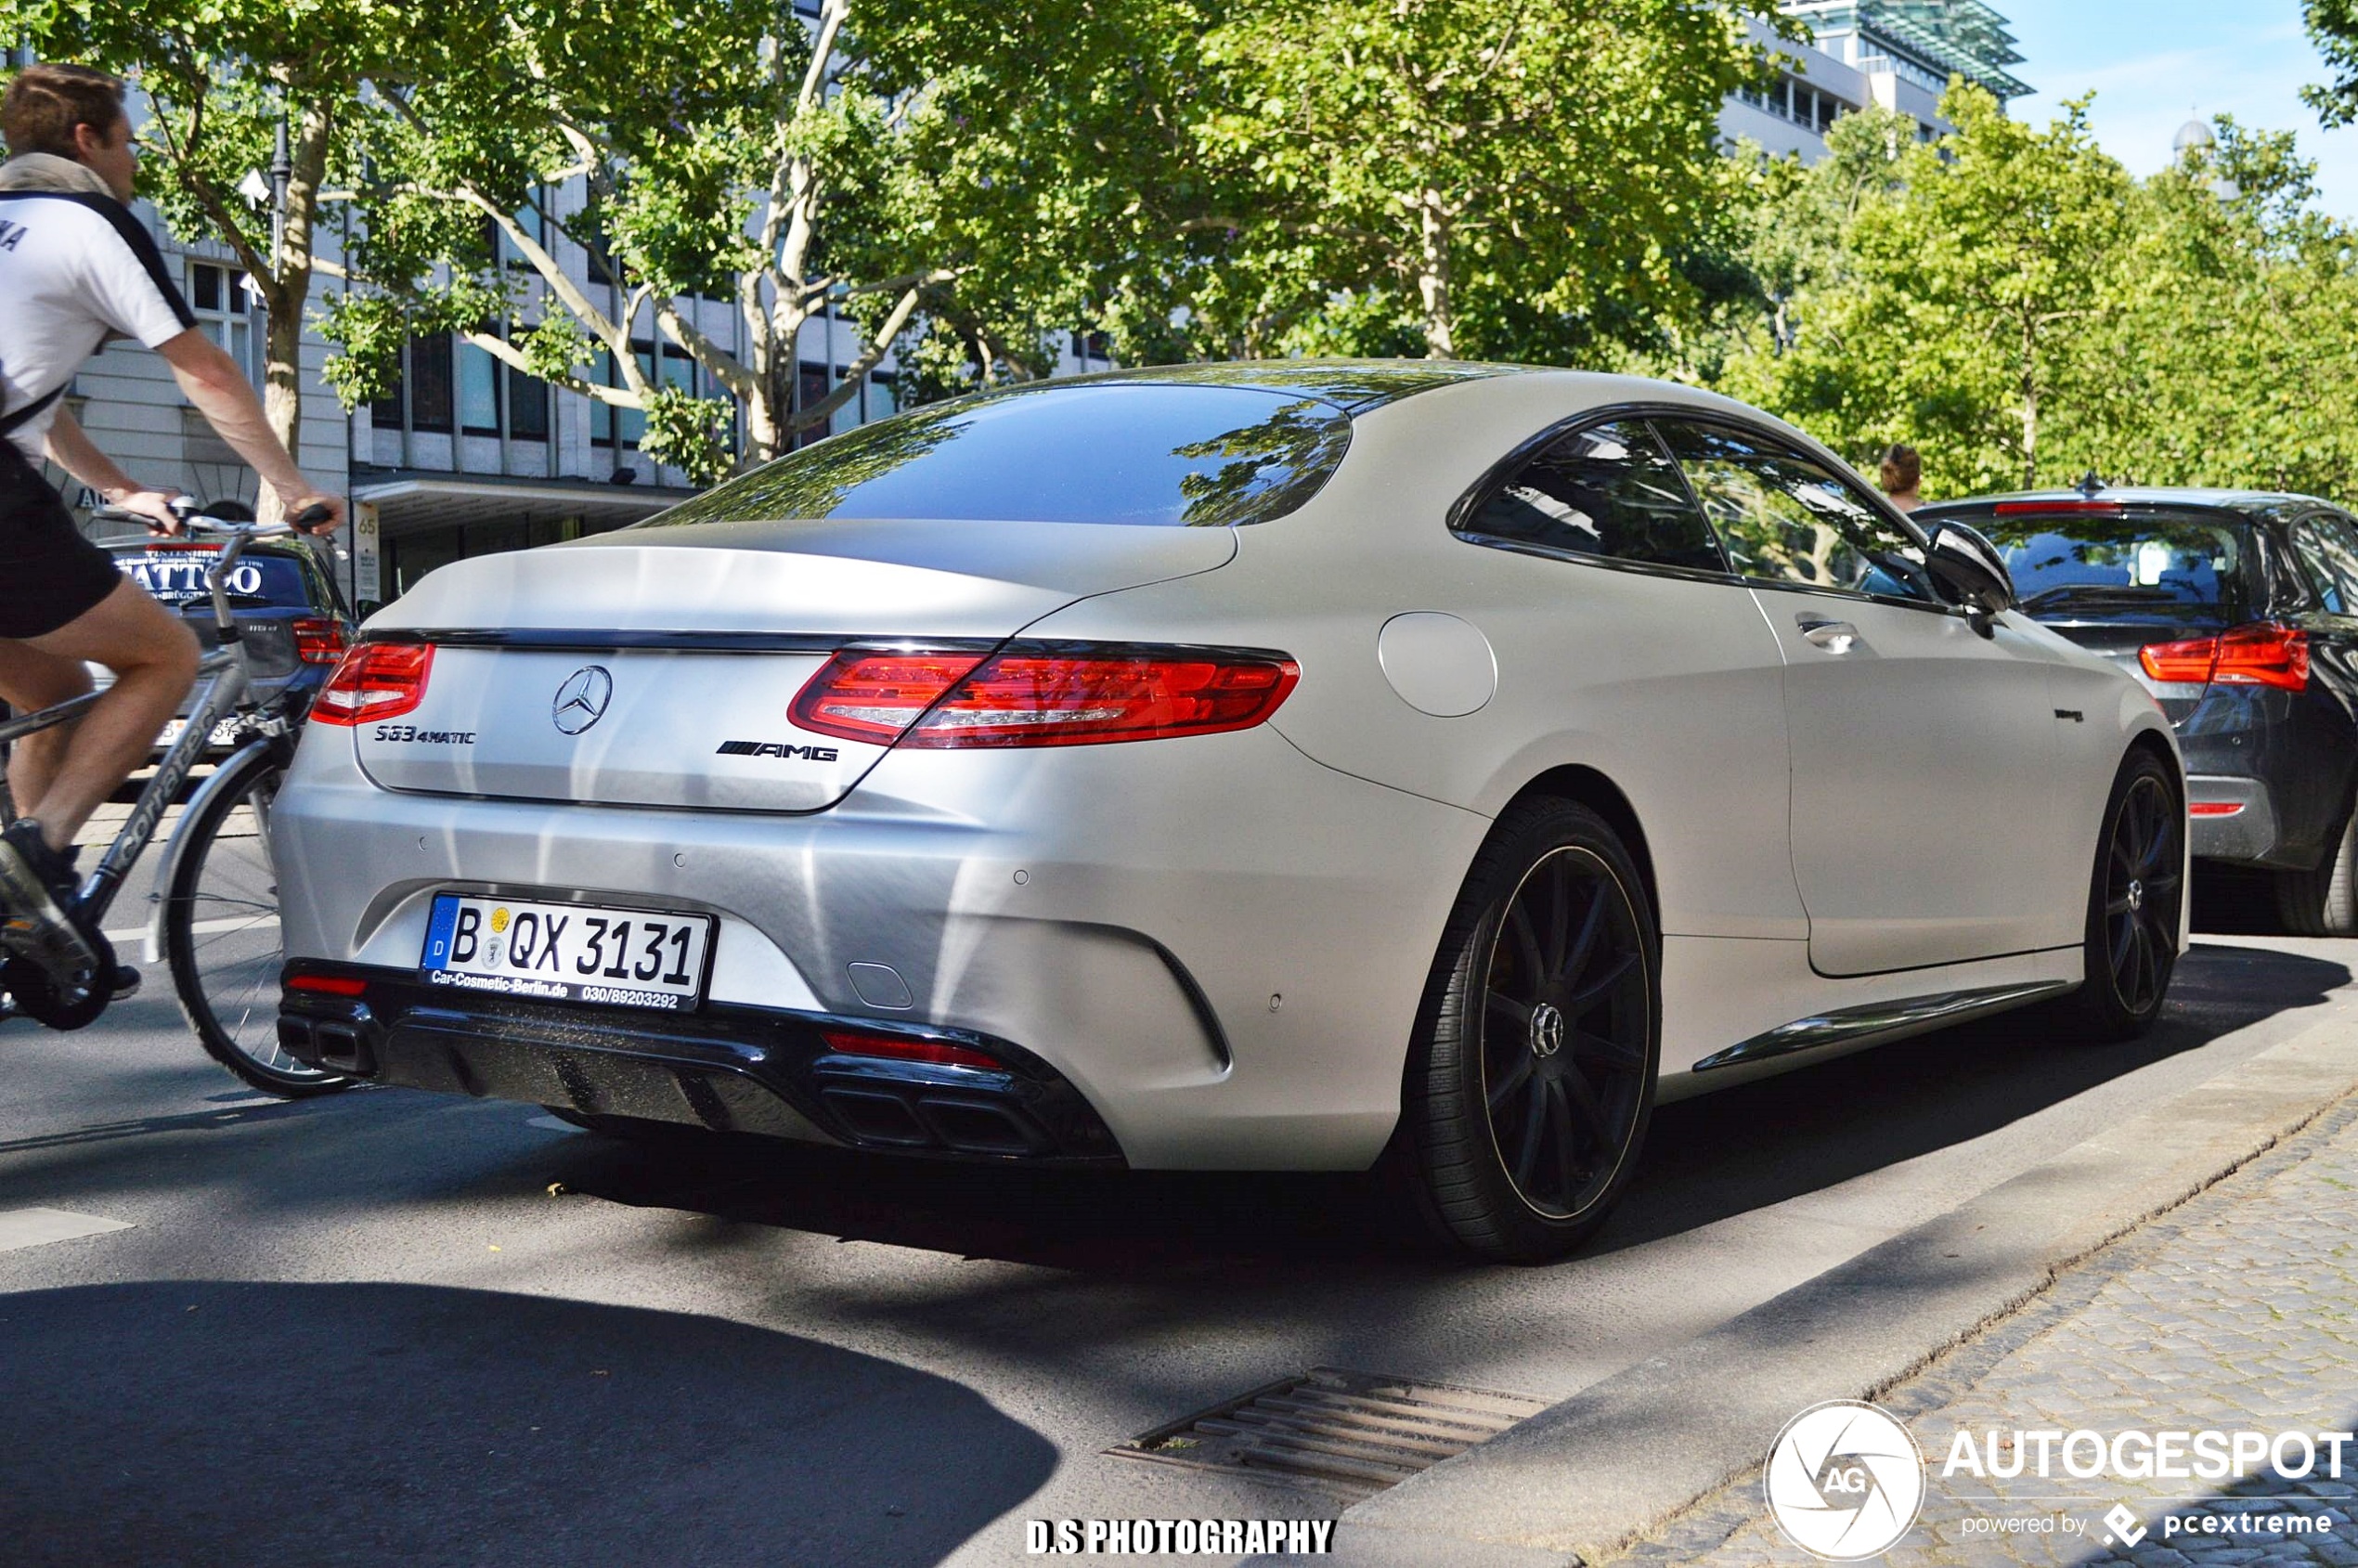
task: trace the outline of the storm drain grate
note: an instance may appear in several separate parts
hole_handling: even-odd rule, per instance
[[[1305,1375],[1283,1380],[1160,1428],[1108,1451],[1113,1454],[1201,1469],[1252,1471],[1361,1497],[1374,1494],[1488,1439],[1546,1407],[1546,1401],[1488,1391],[1333,1368],[1314,1368]]]

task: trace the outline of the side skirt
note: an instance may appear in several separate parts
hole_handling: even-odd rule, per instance
[[[1692,1070],[1699,1073],[1836,1046],[1863,1047],[1922,1033],[2066,992],[2076,988],[2071,981],[2052,980],[1947,991],[1838,1010],[1787,1023],[1697,1061]]]

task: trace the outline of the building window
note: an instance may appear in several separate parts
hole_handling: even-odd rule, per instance
[[[410,343],[408,382],[412,431],[449,434],[453,428],[453,345],[451,333],[443,331],[414,338]]]
[[[506,388],[511,437],[516,440],[547,441],[551,433],[551,413],[549,389],[547,382],[510,365],[506,369]]]
[[[834,374],[828,365],[802,362],[798,365],[797,410],[808,409],[823,401],[833,389]],[[796,436],[795,447],[807,447],[825,437],[832,433],[825,422],[801,430]]]
[[[459,406],[461,428],[466,434],[497,437],[500,433],[499,364],[489,352],[472,342],[459,343]]]
[[[403,424],[406,386],[404,368],[409,345],[406,343],[396,353],[392,380],[383,396],[372,401],[369,406],[373,427],[380,431],[399,431]]]
[[[246,275],[239,268],[201,262],[190,262],[188,299],[199,330],[217,346],[223,348],[250,377],[253,372],[253,296],[245,287]]]
[[[592,407],[591,443],[593,447],[612,447],[619,446],[635,448],[643,437],[646,415],[639,409],[622,408],[598,401]],[[655,363],[652,340],[634,340],[632,345],[641,371],[652,381]],[[602,384],[618,388],[627,385],[610,350],[601,355]]]

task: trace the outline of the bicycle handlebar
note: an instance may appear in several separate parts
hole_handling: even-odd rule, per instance
[[[285,522],[264,524],[248,519],[220,519],[200,510],[202,504],[184,496],[172,498],[168,504],[186,530],[255,538],[271,538],[301,533],[332,515],[327,507],[316,503]],[[111,522],[135,522],[153,528],[153,520],[143,513],[110,506],[93,509],[92,517]]]

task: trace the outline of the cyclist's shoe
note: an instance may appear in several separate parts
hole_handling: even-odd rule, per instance
[[[143,980],[142,971],[134,965],[117,963],[112,967],[110,982],[111,1000],[121,1001],[134,994],[139,990]]]
[[[97,945],[66,913],[75,901],[76,883],[72,851],[60,852],[48,848],[35,821],[24,818],[0,831],[0,946],[57,975],[97,967]]]

